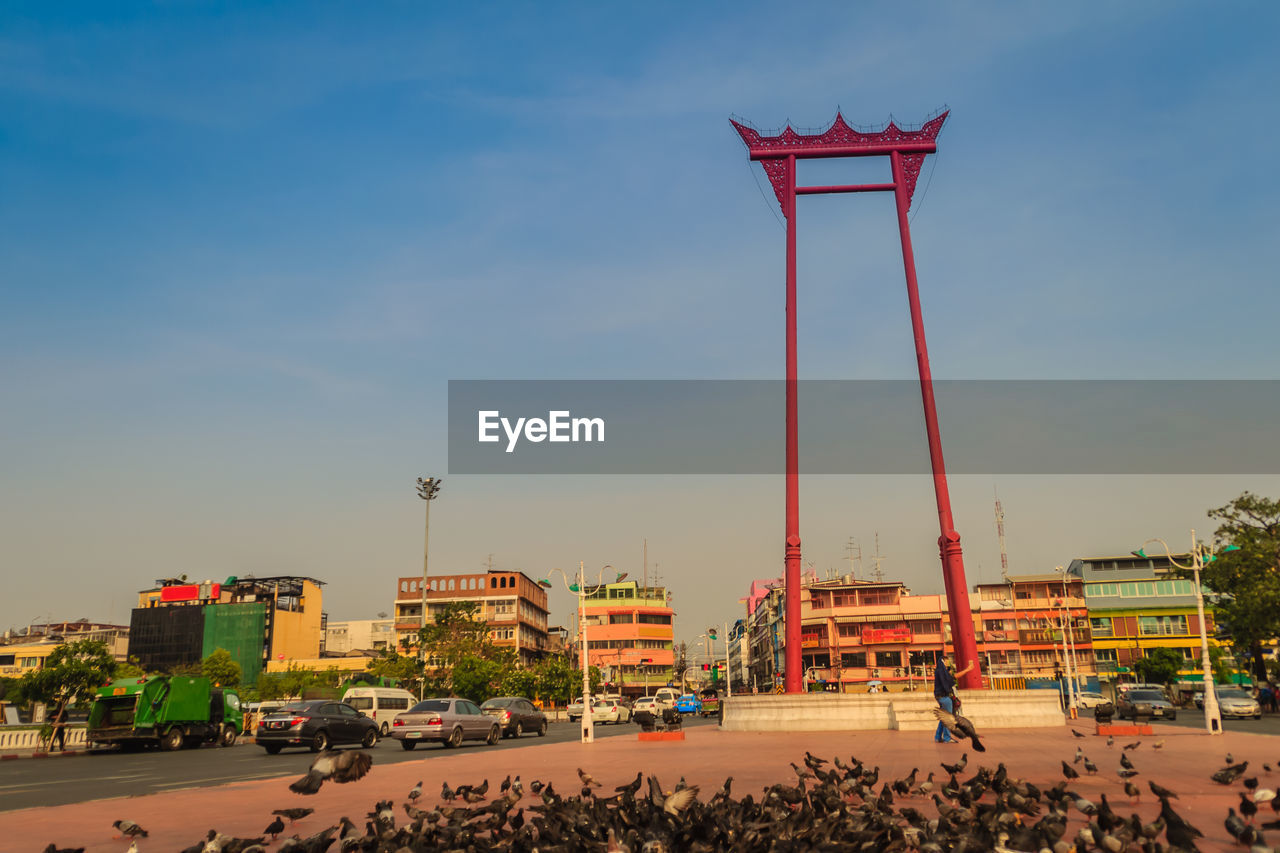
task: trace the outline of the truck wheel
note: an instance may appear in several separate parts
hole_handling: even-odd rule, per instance
[[[175,751],[182,748],[184,740],[182,729],[178,727],[172,727],[161,737],[160,744],[161,749],[168,751]]]
[[[224,726],[220,736],[218,742],[221,747],[231,747],[236,743],[237,737],[237,733],[233,726]]]
[[[310,746],[311,752],[320,752],[325,751],[328,747],[330,742],[329,737],[325,731],[319,731],[314,736]]]
[[[372,728],[367,730],[360,744],[365,748],[372,748],[377,744],[378,738],[378,731]]]

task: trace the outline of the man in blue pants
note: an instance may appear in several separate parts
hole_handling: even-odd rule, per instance
[[[954,675],[949,671],[944,657],[939,653],[934,676],[934,696],[940,707],[949,713],[955,713],[953,698],[956,685],[956,678],[965,674],[972,669],[973,663]],[[940,721],[934,735],[935,742],[944,743],[953,742],[950,733]]]

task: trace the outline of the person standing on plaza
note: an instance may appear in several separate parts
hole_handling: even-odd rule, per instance
[[[956,709],[955,694],[956,678],[965,674],[973,668],[973,661],[963,670],[953,675],[947,666],[944,655],[939,652],[934,677],[934,693],[935,699],[940,707],[949,713],[955,713]],[[952,743],[950,733],[943,724],[939,722],[934,739],[938,743]]]

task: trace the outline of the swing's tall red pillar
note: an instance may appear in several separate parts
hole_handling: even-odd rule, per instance
[[[776,136],[764,136],[751,126],[730,120],[747,146],[751,160],[761,161],[787,221],[786,254],[786,339],[785,616],[784,682],[786,693],[803,692],[800,620],[801,552],[799,525],[796,322],[796,202],[798,195],[889,191],[894,192],[940,530],[939,545],[953,644],[959,669],[977,663],[976,637],[970,609],[959,534],[954,527],[941,443],[907,215],[918,176],[926,154],[936,153],[936,138],[948,114],[942,111],[917,130],[903,130],[892,121],[882,130],[868,133],[852,129],[838,113],[831,127],[821,134],[801,135],[788,126]],[[893,182],[881,184],[797,187],[796,166],[799,159],[855,157],[889,156]],[[976,665],[959,680],[964,688],[981,688],[981,676]]]

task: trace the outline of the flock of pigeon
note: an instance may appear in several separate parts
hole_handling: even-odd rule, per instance
[[[1098,766],[1077,747],[1073,762],[1062,761],[1063,780],[1048,788],[1011,776],[1004,764],[978,767],[967,779],[968,751],[956,763],[941,763],[945,782],[935,770],[919,780],[919,767],[902,779],[880,779],[880,768],[858,760],[822,759],[806,751],[802,765],[792,763],[796,778],[735,799],[730,778],[706,801],[698,800],[699,788],[682,780],[669,791],[653,776],[638,775],[606,797],[599,782],[579,767],[579,790],[563,793],[544,783],[507,777],[490,797],[489,783],[441,787],[439,805],[421,809],[422,781],[409,791],[399,811],[392,800],[377,801],[361,825],[347,817],[312,834],[284,834],[289,826],[313,813],[313,808],[279,808],[261,836],[241,839],[212,830],[181,853],[264,853],[279,840],[276,853],[424,853],[428,851],[542,853],[603,850],[612,853],[804,851],[1059,853],[1161,853],[1165,851],[1197,851],[1201,832],[1174,809],[1177,793],[1150,780],[1146,787],[1160,802],[1160,815],[1152,822],[1119,815],[1103,793],[1096,804],[1070,788],[1081,774],[1096,775]],[[1241,782],[1239,806],[1230,808],[1224,826],[1231,839],[1255,853],[1268,853],[1262,830],[1280,829],[1280,799],[1228,753],[1225,766],[1209,778],[1225,787]],[[297,794],[315,794],[326,780],[344,784],[364,778],[372,764],[371,756],[359,750],[319,754],[306,775],[288,787]],[[1139,801],[1143,791],[1132,781],[1140,773],[1131,757],[1142,744],[1141,740],[1122,747],[1117,773],[1132,804]],[[954,735],[970,739],[976,751],[983,751],[976,732],[965,717],[939,716]],[[115,821],[116,837],[132,839],[130,853],[137,853],[148,831],[130,820]],[[50,843],[43,853],[77,853]],[[1260,808],[1271,811],[1271,820],[1258,821]]]

